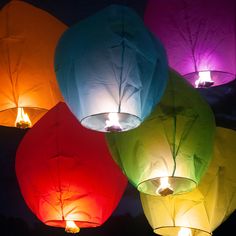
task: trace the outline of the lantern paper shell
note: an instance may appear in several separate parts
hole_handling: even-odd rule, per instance
[[[116,164],[110,156],[103,133],[93,132],[81,126],[77,119],[70,111],[65,103],[59,103],[48,112],[26,133],[17,150],[16,159],[16,173],[21,192],[27,204],[32,211],[41,221],[50,226],[65,227],[66,221],[74,221],[77,226],[81,228],[86,227],[94,227],[99,226],[105,222],[116,207],[127,185],[127,180]]]
[[[109,146],[114,159],[124,171],[128,178],[138,190],[145,193],[154,195],[158,194],[162,195],[182,193],[193,189],[200,180],[207,168],[211,159],[215,127],[214,116],[208,104],[204,101],[196,90],[177,74],[171,71],[168,84],[160,103],[156,107],[150,116],[137,128],[123,133],[110,133],[106,134]],[[169,187],[164,187],[162,182],[168,176]]]
[[[200,87],[217,86],[228,82],[235,79],[236,75],[236,62],[235,19],[236,15],[235,11],[236,3],[234,0],[218,0],[214,1],[206,0],[181,0],[177,1],[173,0],[168,1],[162,0],[150,0],[147,5],[144,18],[145,23],[154,34],[160,38],[166,49],[170,66],[177,71],[195,87]]]
[[[191,228],[191,234],[187,235],[200,236],[208,236],[223,222],[233,213],[236,208],[236,178],[235,169],[236,161],[235,156],[236,148],[235,144],[236,140],[236,132],[232,130],[218,127],[217,129],[214,147],[214,157],[205,175],[198,186],[194,191],[181,195],[162,197],[149,195],[141,193],[141,200],[144,212],[149,222],[155,233],[159,235],[164,235],[177,236],[181,227]]]
[[[66,28],[66,26],[48,13],[22,1],[10,1],[0,12],[0,84],[0,125],[7,126],[15,126],[18,108],[23,108],[28,115],[32,124],[34,124],[48,110],[54,106],[63,99],[57,83],[53,65],[55,47],[59,38]]]
[[[137,127],[144,118],[150,113],[152,109],[159,101],[166,86],[168,73],[166,55],[163,46],[151,34],[146,28],[140,17],[132,10],[123,6],[111,5],[96,14],[82,21],[68,29],[62,36],[57,45],[55,59],[55,69],[58,82],[65,100],[71,110],[85,127],[95,130],[104,132],[115,131],[125,131]],[[109,124],[109,114],[117,115],[119,113],[117,118],[118,124]]]

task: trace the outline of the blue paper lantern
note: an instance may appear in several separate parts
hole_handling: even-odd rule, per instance
[[[104,132],[119,131],[125,131],[136,127],[149,115],[153,108],[159,101],[166,87],[168,70],[166,54],[162,44],[154,38],[145,26],[141,18],[132,10],[126,7],[117,5],[111,5],[94,15],[76,24],[64,32],[57,45],[55,59],[55,70],[57,79],[61,90],[65,100],[71,110],[79,120],[83,126],[95,130]]]

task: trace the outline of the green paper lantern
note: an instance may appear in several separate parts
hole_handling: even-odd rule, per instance
[[[138,127],[133,130],[121,133],[107,133],[106,135],[110,150],[114,159],[123,170],[129,180],[139,191],[154,195],[159,195],[178,194],[189,191],[196,187],[209,165],[212,156],[215,126],[214,116],[209,106],[195,89],[176,73],[171,71],[169,75],[168,85],[163,97],[150,116]]]
[[[206,173],[197,188],[190,192],[180,195],[162,197],[149,195],[141,193],[140,195],[144,213],[149,223],[157,235],[182,236],[207,236],[211,235],[213,231],[233,213],[236,208],[236,178],[235,169],[236,161],[235,157],[236,147],[236,132],[232,130],[218,127],[216,134],[213,159]]]

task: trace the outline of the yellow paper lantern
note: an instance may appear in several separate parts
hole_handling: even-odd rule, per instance
[[[63,100],[57,83],[53,65],[55,47],[58,40],[61,35],[65,30],[66,26],[48,13],[22,1],[10,1],[0,12],[0,102],[0,125],[7,126],[16,126],[20,128],[26,128],[32,125],[48,110],[59,102]]]
[[[194,191],[180,195],[162,197],[158,196],[153,196],[141,193],[140,195],[143,209],[148,221],[155,233],[160,235],[177,236],[208,236],[223,222],[229,217],[236,208],[236,175],[235,171],[236,161],[235,157],[236,147],[236,132],[232,130],[218,127],[216,134],[214,148],[214,157],[210,165],[208,170],[199,185]]]

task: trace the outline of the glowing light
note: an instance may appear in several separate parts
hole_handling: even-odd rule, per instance
[[[109,113],[108,116],[108,120],[104,121],[106,122],[105,130],[109,132],[117,132],[122,131],[122,128],[119,122],[119,117],[117,113]]]
[[[168,177],[161,177],[160,180],[160,184],[156,191],[156,194],[163,196],[165,196],[169,195],[173,193],[173,189],[171,187],[170,183],[168,181]]]
[[[192,234],[191,229],[183,227],[182,226],[178,233],[178,236],[192,236]]]
[[[32,124],[27,113],[25,113],[23,108],[18,107],[17,110],[18,108],[17,117],[15,122],[15,126],[18,128],[22,128],[23,129],[28,128],[32,126]]]
[[[66,222],[66,226],[65,231],[68,233],[78,233],[80,230],[80,228],[76,225],[74,221],[69,220],[67,221]]]
[[[196,88],[207,87],[209,87],[213,85],[214,83],[214,82],[211,78],[211,71],[200,71],[199,73],[198,71],[198,76],[199,76],[198,80],[195,81],[195,84]]]

